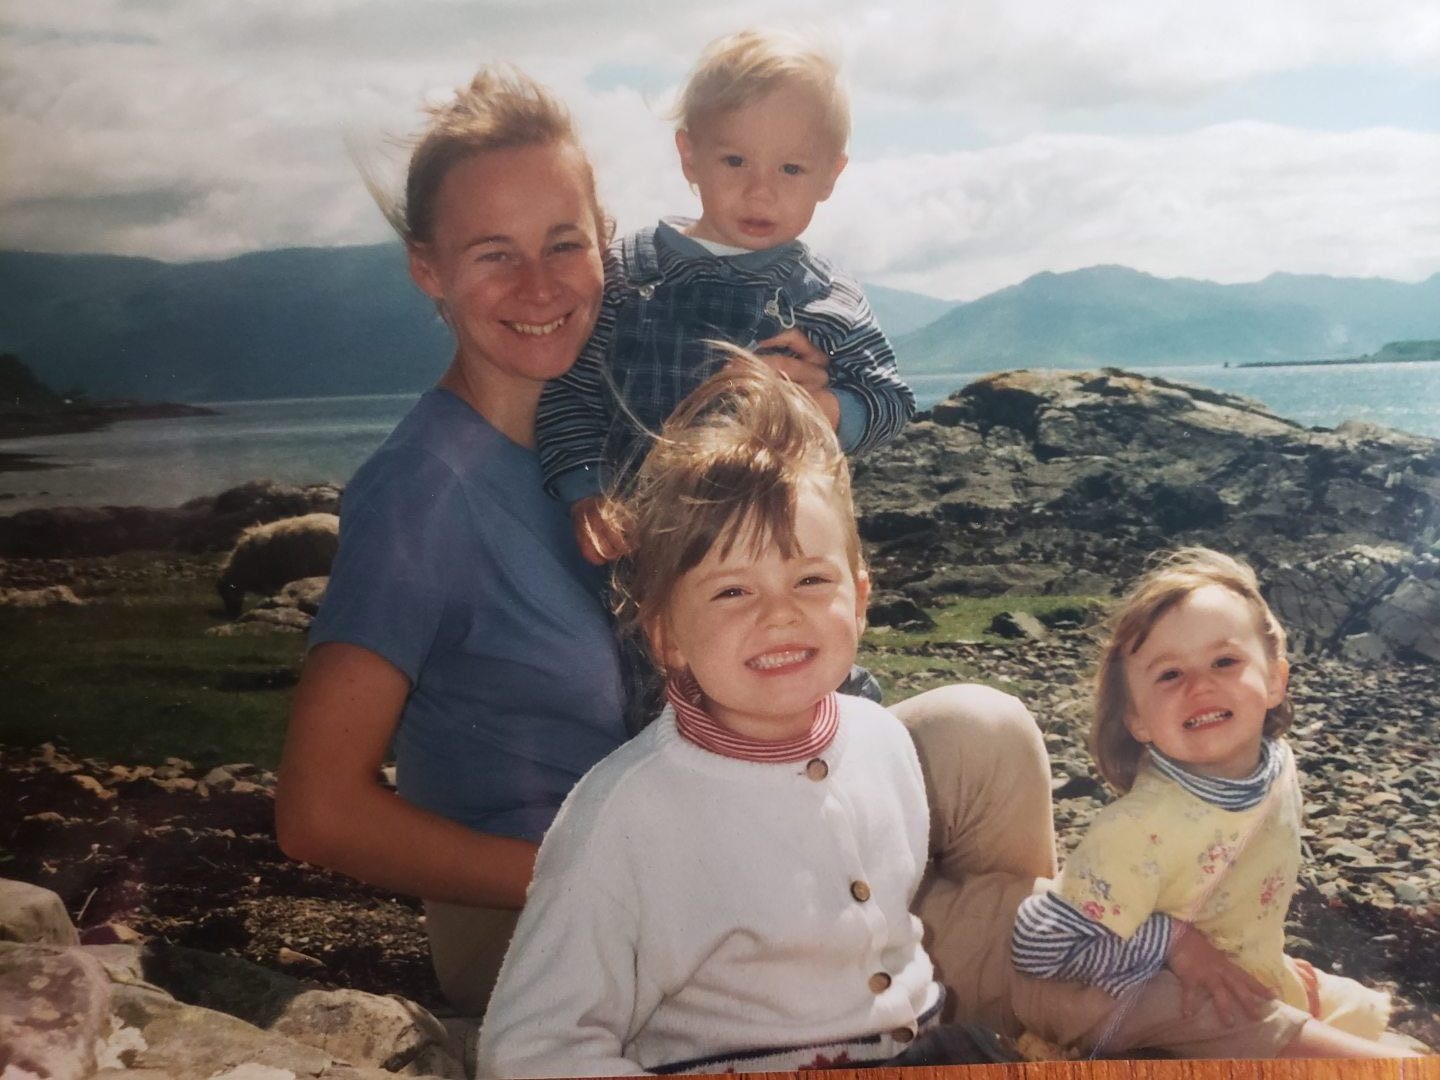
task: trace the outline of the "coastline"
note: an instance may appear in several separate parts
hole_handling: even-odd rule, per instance
[[[163,419],[219,415],[217,410],[203,406],[169,402],[149,402],[108,401],[77,405],[69,405],[56,409],[25,409],[0,411],[0,439],[9,439],[82,433],[99,429],[121,421]],[[28,466],[7,464],[6,458],[29,458],[35,455],[0,455],[0,471],[14,471]],[[63,466],[37,466],[45,469]]]

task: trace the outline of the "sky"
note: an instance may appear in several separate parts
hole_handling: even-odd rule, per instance
[[[602,197],[622,230],[697,208],[679,170],[666,111],[695,56],[709,39],[751,24],[806,32],[842,59],[855,119],[848,167],[804,238],[864,281],[965,301],[1041,273],[1116,263],[1163,276],[1251,282],[1277,271],[1419,281],[1440,270],[1440,4],[1432,0],[901,0],[881,4],[840,0],[709,0],[4,0],[0,5],[0,248],[135,255],[178,261],[217,259],[259,249],[377,243],[390,234],[361,182],[356,162],[393,184],[425,101],[440,101],[484,62],[510,60],[549,85],[574,111],[599,176]]]

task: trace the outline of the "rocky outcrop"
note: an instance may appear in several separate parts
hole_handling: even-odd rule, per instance
[[[33,558],[63,558],[114,554],[134,550],[176,550],[193,552],[228,549],[247,526],[314,512],[338,513],[340,489],[330,483],[299,487],[256,480],[213,496],[196,499],[174,508],[114,507],[66,507],[30,509],[0,519],[0,557]]]
[[[890,445],[857,463],[855,490],[862,533],[870,543],[876,587],[931,605],[950,595],[1093,594],[1113,591],[1132,580],[1152,551],[1200,543],[1241,555],[1255,565],[1301,648],[1338,649],[1345,640],[1372,632],[1386,655],[1436,658],[1436,587],[1424,567],[1440,534],[1440,442],[1364,424],[1345,424],[1334,430],[1307,429],[1269,413],[1259,402],[1194,385],[1107,369],[1098,372],[1014,371],[981,378],[933,408]]]
[[[233,1075],[308,1077],[317,1080],[374,1080],[397,1076],[463,1079],[463,1039],[414,1002],[352,990],[325,990],[242,960],[156,942],[145,945],[79,945],[74,924],[54,918],[64,910],[56,894],[17,882],[0,881],[0,926],[28,928],[24,940],[0,942],[0,1062],[6,1074],[76,1080],[92,1076],[182,1078]],[[35,911],[46,913],[43,925],[34,922]]]

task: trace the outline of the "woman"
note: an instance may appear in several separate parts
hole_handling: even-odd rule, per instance
[[[543,382],[568,370],[594,325],[602,288],[601,249],[606,233],[590,167],[564,108],[523,74],[482,72],[449,105],[436,109],[411,158],[403,212],[395,215],[416,284],[431,297],[456,336],[456,354],[444,375],[351,481],[344,500],[341,548],[294,701],[277,796],[277,830],[286,853],[379,885],[427,898],[427,927],[442,989],[458,1008],[480,1013],[529,881],[537,843],[566,793],[587,769],[625,739],[616,645],[596,597],[600,581],[575,550],[568,514],[543,494],[532,429]],[[376,781],[394,738],[400,799]]]

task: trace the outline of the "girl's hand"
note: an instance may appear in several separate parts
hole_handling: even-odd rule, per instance
[[[1252,1019],[1262,1019],[1268,1004],[1276,996],[1265,985],[1243,969],[1191,925],[1177,919],[1174,923],[1174,935],[1166,963],[1180,982],[1182,991],[1182,1010],[1186,1016],[1192,1015],[1197,1002],[1196,991],[1207,992],[1224,1024],[1233,1025],[1236,1019],[1236,1006]]]
[[[755,350],[756,356],[779,373],[785,375],[810,394],[833,429],[838,428],[840,416],[838,399],[829,389],[829,356],[820,349],[798,328],[793,327],[756,344]]]
[[[580,500],[573,505],[570,512],[578,546],[583,557],[593,565],[604,566],[630,551],[628,541],[605,510],[606,499],[602,494]]]

